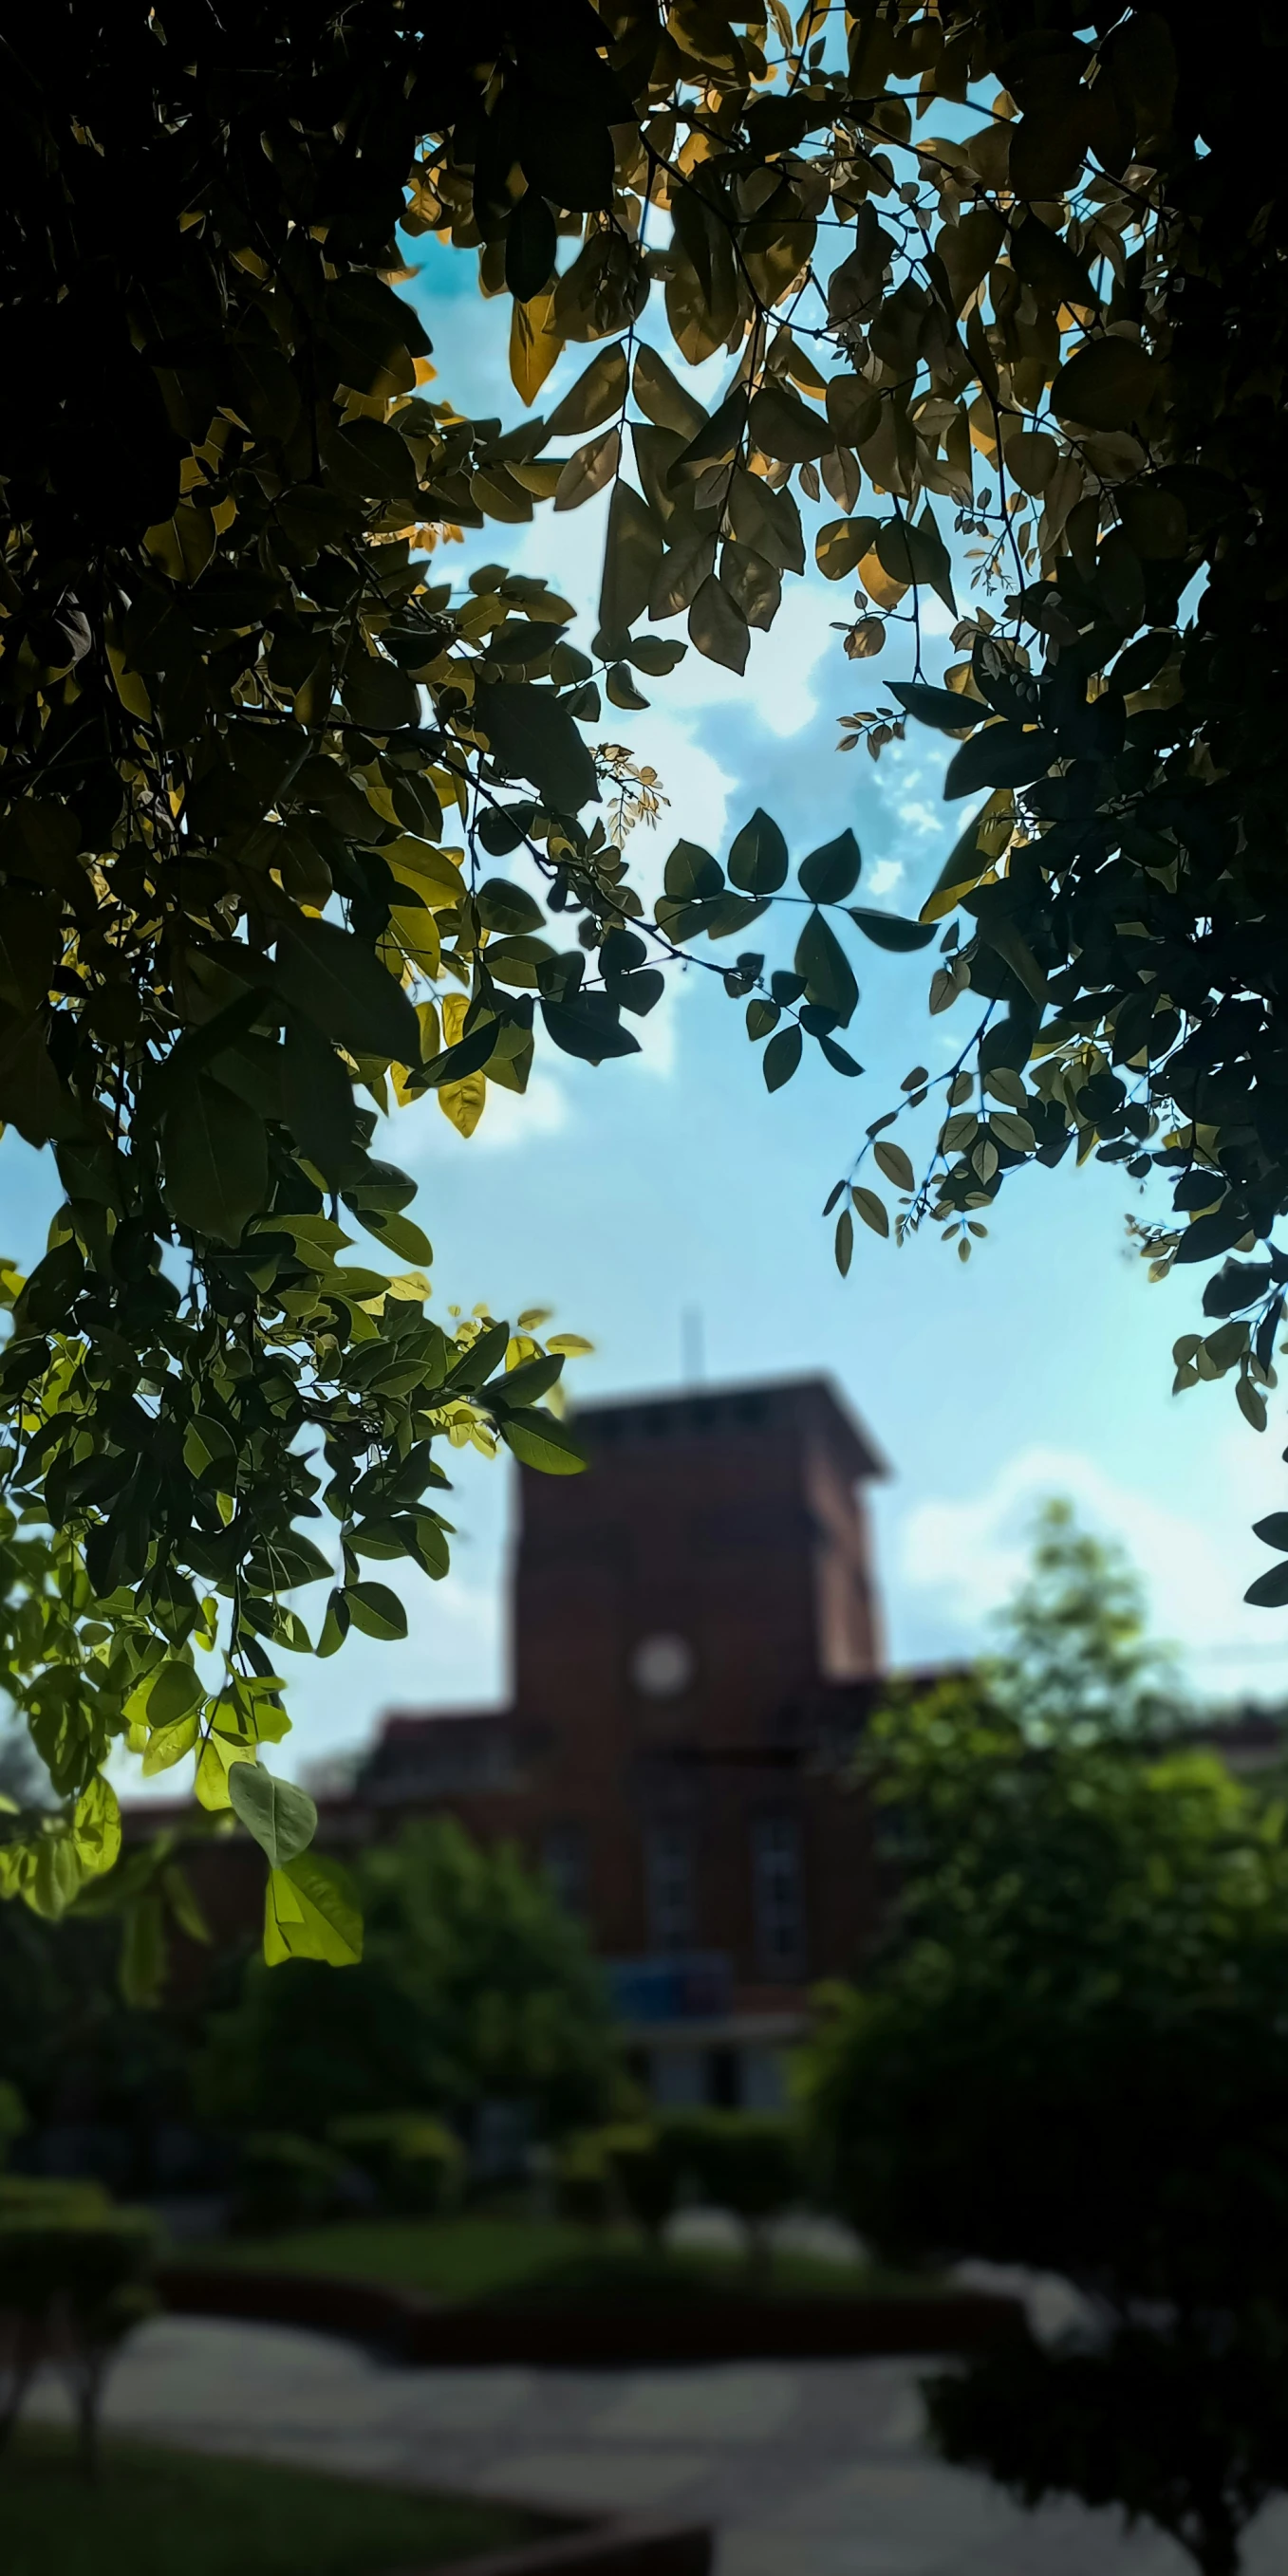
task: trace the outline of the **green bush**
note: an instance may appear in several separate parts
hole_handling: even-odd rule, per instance
[[[0,2432],[0,2445],[8,2438],[37,2370],[55,2359],[71,2387],[77,2417],[81,2458],[86,2475],[94,2473],[102,2394],[109,2364],[124,2338],[155,2305],[148,2281],[154,2254],[154,2229],[145,2214],[115,2207],[97,2187],[5,2177],[0,2192],[0,2346],[9,2356]]]
[[[29,2126],[27,2111],[17,2087],[7,2080],[0,2079],[0,2170],[5,2167],[14,2144]]]
[[[328,2144],[365,2174],[375,2187],[381,2204],[391,2212],[410,2215],[435,2215],[451,2207],[460,2196],[466,2159],[460,2142],[446,2126],[426,2113],[406,2111],[347,2116],[331,2121],[327,2131]]]
[[[552,2139],[609,2114],[619,2069],[619,2043],[604,1981],[581,1925],[561,1911],[547,1879],[510,1847],[479,1848],[448,1818],[408,1823],[396,1841],[359,1854],[354,1872],[365,1923],[363,1959],[339,1978],[326,1966],[299,1961],[288,1974],[251,1962],[236,2009],[212,2015],[193,2081],[199,2112],[215,2125],[325,2137],[333,2120],[424,2104],[464,2128],[481,2103],[503,2099],[525,2105],[538,2138]]]
[[[803,2179],[802,2147],[797,2129],[789,2118],[774,2113],[711,2111],[673,2114],[664,2124],[665,2151],[677,2182],[690,2181],[704,2200],[736,2217],[744,2227],[749,2263],[758,2268],[768,2256],[767,2224],[800,2197]]]
[[[630,2214],[651,2241],[659,2241],[675,2206],[680,2179],[663,2130],[655,2123],[643,2122],[610,2126],[594,2133],[610,2180]]]
[[[555,2203],[559,2216],[585,2226],[605,2226],[612,2214],[613,2182],[602,2147],[602,2132],[588,2132],[569,2140],[556,2156],[553,2167]]]
[[[266,2132],[252,2135],[242,2145],[232,2213],[233,2226],[247,2232],[267,2232],[319,2223],[338,2214],[348,2204],[348,2166],[335,2149],[287,2132]]]

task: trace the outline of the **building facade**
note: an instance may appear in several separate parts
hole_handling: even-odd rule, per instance
[[[409,1812],[451,1812],[475,1837],[516,1841],[550,1876],[608,1964],[642,2072],[662,2100],[768,2103],[779,2098],[781,2051],[802,2026],[805,1991],[819,1977],[852,1971],[876,1924],[877,1890],[868,1814],[853,1778],[853,1753],[885,1664],[864,1487],[887,1470],[871,1439],[825,1379],[803,1378],[587,1404],[576,1418],[592,1464],[585,1476],[553,1478],[522,1472],[511,1590],[513,1703],[495,1712],[397,1710],[385,1718],[348,1801],[326,1803],[322,1833],[337,1846],[389,1826]]]

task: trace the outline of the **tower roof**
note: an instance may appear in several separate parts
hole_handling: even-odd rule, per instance
[[[756,1427],[779,1415],[795,1416],[803,1425],[823,1433],[855,1481],[889,1477],[891,1469],[879,1446],[830,1376],[804,1373],[788,1377],[738,1381],[593,1398],[578,1403],[574,1414],[591,1436],[623,1443],[635,1437],[650,1441],[663,1437],[701,1437],[716,1431]]]

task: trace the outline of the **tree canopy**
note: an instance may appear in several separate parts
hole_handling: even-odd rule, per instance
[[[805,2061],[806,2111],[837,2202],[863,2234],[895,2260],[980,2258],[1062,2275],[1083,2293],[1083,2322],[1051,2350],[1021,2343],[928,2384],[931,2426],[947,2457],[985,2469],[1030,2503],[1059,2492],[1152,2518],[1214,2576],[1238,2567],[1240,2532],[1270,2492],[1288,2483],[1288,2422],[1282,2401],[1288,2282],[1284,2261],[1288,2078],[1282,1998],[1288,1959],[1288,1838],[1283,1804],[1233,1779],[1214,1752],[1164,1752],[1112,1726],[1026,1729],[1019,1710],[998,1706],[982,1679],[956,1680],[884,1716],[874,1748],[898,1893],[882,1955],[867,1962],[860,1987],[835,1989]],[[1066,1634],[1058,1599],[1053,1637]]]
[[[440,1819],[407,1826],[395,1843],[361,1855],[355,1877],[365,1919],[365,1954],[351,1975],[337,1981],[317,1964],[282,1980],[252,1959],[236,2009],[213,2016],[195,2080],[204,2109],[219,2120],[321,2136],[332,2121],[356,2113],[431,2109],[465,2123],[485,2099],[524,2104],[546,2133],[604,2116],[617,2079],[617,2053],[607,1996],[581,1927],[562,1911],[550,1886],[510,1848],[480,1849],[453,1821]]]
[[[1051,1497],[1037,1515],[1029,1574],[996,1618],[999,1651],[984,1667],[990,1699],[1017,1724],[1028,1744],[1095,1743],[1109,1737],[1141,1738],[1176,1729],[1181,1697],[1170,1650],[1148,1638],[1142,1584],[1124,1548],[1079,1527],[1069,1502]]]
[[[845,1270],[859,1219],[898,1235],[933,1219],[966,1256],[1005,1177],[1076,1147],[1170,1184],[1173,1213],[1140,1226],[1152,1269],[1223,1261],[1204,1291],[1213,1330],[1177,1345],[1179,1383],[1234,1371],[1244,1414],[1263,1425],[1288,1262],[1272,1240],[1288,1181],[1281,973],[1283,577],[1277,391],[1281,319],[1277,16],[1248,11],[1218,40],[1209,13],[1029,0],[903,0],[728,12],[711,0],[493,0],[454,18],[419,1],[51,3],[5,38],[0,276],[0,1116],[55,1158],[66,1198],[32,1277],[4,1274],[14,1322],[0,1365],[11,1508],[51,1528],[49,1654],[10,1670],[65,1808],[0,1851],[5,1886],[56,1909],[116,1848],[102,1760],[121,1732],[153,1769],[196,1750],[199,1798],[238,1811],[271,1858],[273,1954],[346,1944],[344,1904],[304,1851],[308,1804],[250,1777],[282,1731],[282,1654],[403,1629],[401,1602],[362,1558],[446,1565],[435,1441],[503,1438],[529,1465],[575,1469],[576,1443],[542,1407],[565,1356],[530,1325],[426,1315],[428,1246],[376,1118],[429,1091],[467,1132],[491,1083],[523,1091],[538,1042],[596,1063],[632,1052],[667,959],[696,950],[745,1011],[773,1090],[811,1047],[852,1080],[853,936],[909,951],[943,931],[930,1008],[977,997],[923,1179],[881,1110],[828,1201]],[[722,859],[681,837],[650,920],[621,847],[635,789],[615,751],[582,733],[693,649],[740,670],[807,547],[825,577],[860,583],[844,644],[862,662],[902,634],[906,674],[843,731],[876,753],[910,717],[955,741],[946,794],[982,798],[915,923],[854,901],[862,858],[849,830],[795,865],[776,821],[753,814]],[[515,419],[467,419],[436,383],[400,243],[431,233],[477,261],[483,294],[510,298]],[[565,510],[611,490],[597,632],[583,652],[560,593],[499,563],[437,578],[441,535]],[[946,687],[922,674],[922,602],[932,593],[958,618]],[[342,1574],[312,1630],[286,1596],[333,1570],[307,1523],[337,1521]],[[587,343],[588,365],[547,417],[533,409],[561,350]],[[657,347],[688,367],[727,352],[727,384],[709,412]],[[1288,1601],[1288,1513],[1260,1525],[1284,1559],[1251,1597]],[[720,953],[778,906],[794,945]],[[976,605],[956,600],[952,533],[975,541]],[[935,1086],[917,1065],[903,1086],[913,1116]],[[209,1690],[193,1642],[225,1658]]]

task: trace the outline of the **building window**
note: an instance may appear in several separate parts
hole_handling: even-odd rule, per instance
[[[587,1849],[585,1828],[577,1823],[563,1822],[551,1825],[543,1835],[541,1847],[542,1867],[562,1907],[572,1915],[583,1916],[587,1909]]]
[[[647,1831],[645,1848],[647,1907],[651,1947],[663,1951],[683,1949],[691,1945],[695,1937],[695,1874],[692,1835],[686,1824],[669,1822],[653,1824]]]
[[[803,1884],[799,1821],[793,1816],[761,1816],[754,1821],[752,1833],[753,1889],[758,1958],[763,1975],[772,1980],[789,1980],[805,1972],[805,1947]]]

